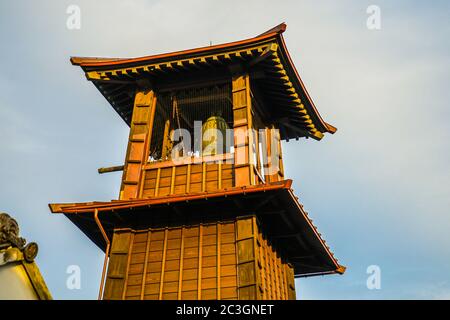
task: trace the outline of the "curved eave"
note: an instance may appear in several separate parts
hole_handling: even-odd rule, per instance
[[[186,58],[193,56],[199,56],[216,52],[228,51],[249,45],[253,45],[275,37],[279,34],[276,32],[272,32],[260,36],[244,40],[209,46],[173,52],[134,58],[111,58],[89,57],[71,57],[70,60],[73,65],[81,66],[84,69],[95,69],[103,67],[111,68],[110,67],[120,68],[142,64],[149,64],[166,60]]]
[[[297,84],[297,87],[301,89],[300,91],[304,93],[307,101],[306,102],[310,109],[312,114],[316,117],[318,121],[321,125],[321,132],[327,132],[333,134],[337,131],[337,128],[325,122],[318,111],[303,82],[293,62],[285,43],[284,38],[281,33],[278,36],[279,40],[280,50],[282,51],[282,55],[286,58],[286,63],[288,67],[292,72],[294,76],[293,78]]]
[[[246,211],[253,207],[263,228],[271,238],[272,244],[278,248],[280,253],[293,265],[296,277],[304,277],[329,274],[341,274],[345,272],[345,267],[340,264],[311,220],[291,188],[292,180],[286,180],[263,185],[231,188],[213,192],[202,192],[191,194],[164,196],[152,198],[125,200],[116,200],[108,202],[71,203],[61,204],[49,204],[52,213],[63,213],[74,223],[95,243],[103,250],[105,250],[105,244],[96,224],[90,217],[97,211],[102,224],[107,226],[106,231],[111,238],[113,229],[129,226],[132,221],[145,221],[146,216],[170,212],[176,207],[178,214],[182,215],[193,210],[199,206],[218,206],[229,213]],[[274,203],[262,199],[275,199]],[[238,204],[232,199],[239,199]]]
[[[311,98],[291,59],[282,35],[286,28],[286,24],[283,23],[254,38],[206,47],[135,58],[97,58],[71,57],[72,64],[79,66],[85,71],[88,80],[92,81],[122,118],[129,124],[132,110],[132,99],[124,94],[121,99],[115,98],[123,91],[120,87],[130,90],[130,86],[136,85],[137,80],[148,76],[152,77],[171,72],[176,73],[201,69],[215,68],[219,66],[225,67],[235,63],[246,63],[250,65],[263,64],[265,69],[271,76],[266,86],[269,90],[273,90],[278,98],[282,96],[281,101],[272,104],[286,115],[281,118],[277,119],[284,132],[281,137],[286,140],[305,136],[320,140],[325,133],[334,133],[337,129],[323,120]],[[115,97],[111,98],[111,91],[115,92]],[[110,83],[105,88],[104,83]]]

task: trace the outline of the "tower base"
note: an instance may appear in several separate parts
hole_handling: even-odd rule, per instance
[[[283,261],[267,240],[257,222],[255,215],[238,217],[232,220],[161,228],[151,228],[142,230],[118,229],[114,231],[108,271],[103,299],[169,299],[174,300],[241,299],[249,300],[270,299],[295,299],[294,271],[291,265]]]

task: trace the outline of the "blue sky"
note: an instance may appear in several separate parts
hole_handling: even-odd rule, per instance
[[[38,264],[54,297],[58,299],[96,299],[98,291],[103,255],[81,232],[64,217],[50,214],[47,203],[116,199],[118,195],[120,173],[97,175],[97,167],[123,164],[128,128],[79,69],[69,64],[70,55],[133,57],[215,44],[254,36],[283,21],[287,23],[286,42],[298,70],[323,117],[339,129],[335,135],[328,135],[320,142],[309,140],[292,141],[283,145],[286,175],[294,180],[294,189],[335,254],[348,269],[344,276],[315,277],[296,281],[299,299],[450,299],[450,153],[448,145],[450,138],[449,80],[450,76],[450,5],[444,1],[327,1],[117,1],[4,1],[0,2],[0,211],[8,212],[18,220],[24,237],[39,244]],[[66,29],[66,9],[73,3],[81,8],[81,30]],[[381,30],[368,30],[366,8],[373,3],[381,8]],[[66,286],[68,265],[79,265],[81,269],[81,290],[69,290]],[[381,269],[381,290],[369,290],[366,285],[368,265],[378,265]]]

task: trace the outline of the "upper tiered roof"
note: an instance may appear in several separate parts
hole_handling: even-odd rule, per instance
[[[126,123],[130,124],[133,105],[134,94],[137,88],[149,85],[162,90],[169,90],[174,85],[174,81],[182,81],[192,84],[204,82],[211,83],[225,81],[231,77],[233,67],[239,65],[252,75],[252,88],[260,94],[263,98],[262,106],[275,124],[280,128],[282,139],[288,139],[302,137],[310,137],[320,140],[325,133],[334,133],[337,129],[324,121],[320,115],[306,89],[291,59],[282,35],[287,26],[283,23],[256,37],[234,42],[168,53],[134,58],[113,58],[71,57],[71,63],[82,68],[88,78],[105,97]]]

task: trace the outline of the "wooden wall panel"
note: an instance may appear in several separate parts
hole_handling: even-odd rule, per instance
[[[231,164],[224,164],[206,163],[204,164],[180,165],[161,168],[148,169],[144,171],[143,185],[141,197],[146,198],[171,195],[178,195],[190,193],[209,192],[213,192],[234,187],[235,185],[235,177],[234,166]]]
[[[295,293],[294,272],[292,266],[285,262],[281,258],[273,248],[261,232],[259,232],[257,240],[258,272],[261,280],[259,284],[259,288],[261,293],[261,299],[268,300],[280,300],[295,299]]]
[[[109,266],[105,289],[104,299],[259,299],[295,299],[295,288],[293,268],[281,259],[261,232],[255,216],[243,216],[234,220],[166,228],[138,230],[120,229],[114,233]]]

